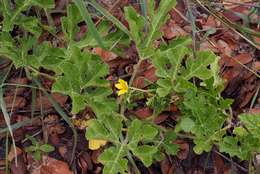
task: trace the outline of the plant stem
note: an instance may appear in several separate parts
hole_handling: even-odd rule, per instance
[[[134,70],[131,77],[129,82],[129,86],[131,87],[136,76],[142,62],[142,61],[141,57],[135,66],[134,65]]]
[[[128,150],[127,155],[127,156],[129,160],[133,167],[134,171],[135,174],[141,174],[137,166],[136,165],[136,164],[133,159],[132,156]]]
[[[56,79],[52,76],[51,76],[48,74],[40,72],[34,68],[29,66],[28,65],[28,69],[34,72],[38,75],[44,76],[45,77],[49,79],[50,80],[54,80]]]

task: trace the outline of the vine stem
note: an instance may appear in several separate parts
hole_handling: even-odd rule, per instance
[[[134,171],[135,174],[141,174],[133,158],[132,157],[132,156],[128,150],[127,155],[129,160],[133,167]]]
[[[136,76],[140,66],[142,62],[142,61],[141,57],[135,66],[134,65],[134,70],[131,77],[129,81],[129,86],[130,90],[132,87],[133,89],[132,84]],[[123,98],[120,98],[121,107],[120,108],[120,114],[124,115],[125,109],[125,101],[126,97],[124,95]]]
[[[143,60],[140,58],[138,62],[134,67],[134,70],[131,77],[129,82],[129,86],[131,87],[136,76],[141,64]]]

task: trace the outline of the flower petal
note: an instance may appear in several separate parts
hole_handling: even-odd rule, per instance
[[[114,85],[116,86],[115,87],[120,90],[120,89],[124,89],[123,88],[122,84],[118,83]]]
[[[123,89],[118,91],[118,96],[119,96],[128,92],[128,90]]]

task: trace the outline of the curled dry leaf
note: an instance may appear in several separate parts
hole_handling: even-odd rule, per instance
[[[189,144],[186,142],[182,140],[177,140],[175,141],[174,142],[174,143],[179,145],[179,150],[177,154],[177,157],[182,160],[186,159],[189,153]]]
[[[82,172],[83,173],[87,173],[88,170],[92,171],[93,167],[93,164],[92,164],[90,155],[86,152],[82,152],[79,156],[77,162],[78,167],[79,167]]]
[[[187,174],[205,174],[204,169],[200,167],[196,167],[198,168],[190,168],[187,172]]]
[[[31,174],[73,174],[73,173],[69,168],[68,164],[62,161],[58,160],[55,159],[47,156],[43,156],[42,159],[42,163],[37,167],[32,170]]]
[[[166,158],[160,162],[160,166],[161,168],[162,174],[174,174],[175,167],[170,161],[168,158]]]
[[[214,169],[214,173],[216,174],[221,173],[223,173],[223,172],[225,165],[224,161],[223,160],[217,153],[213,153],[212,157],[213,156]]]
[[[91,155],[91,159],[94,164],[99,164],[98,158],[99,156],[102,152],[102,150],[101,149],[97,149],[99,150],[92,151]]]

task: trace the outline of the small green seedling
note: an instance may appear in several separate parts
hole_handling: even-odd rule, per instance
[[[43,152],[48,153],[54,151],[54,147],[49,144],[42,144],[39,142],[37,142],[37,141],[34,137],[26,135],[28,136],[25,137],[31,141],[32,145],[26,148],[26,152],[31,153],[32,153],[35,160],[40,160]]]

